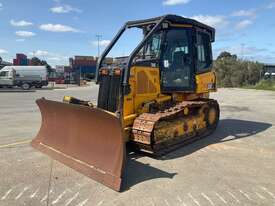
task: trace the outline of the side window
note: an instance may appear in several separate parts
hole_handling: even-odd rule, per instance
[[[210,66],[211,66],[212,61],[211,44],[210,37],[207,33],[199,32],[198,31],[197,38],[197,71],[200,72],[208,71]]]
[[[153,36],[151,43],[150,45],[149,43],[150,52],[152,55],[158,58],[160,53],[161,36],[160,34],[155,35],[157,36]]]
[[[3,71],[1,72],[0,73],[0,77],[4,77],[8,76],[8,72],[7,71]]]
[[[139,61],[146,60],[155,59],[159,58],[160,53],[160,49],[162,33],[157,33],[152,36],[138,53],[135,60]]]

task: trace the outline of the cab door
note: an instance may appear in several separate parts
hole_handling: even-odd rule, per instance
[[[0,85],[7,86],[12,86],[13,84],[13,78],[12,71],[0,71]]]
[[[193,28],[171,28],[166,31],[161,60],[161,88],[162,92],[187,91],[194,91],[195,89],[194,67],[193,48]]]

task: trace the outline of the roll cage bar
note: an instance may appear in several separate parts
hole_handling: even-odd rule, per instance
[[[128,86],[128,82],[130,74],[130,69],[134,58],[139,51],[144,45],[151,36],[161,27],[162,23],[167,22],[169,22],[175,24],[187,24],[195,26],[207,31],[210,35],[212,43],[215,39],[215,29],[211,27],[192,19],[185,18],[180,16],[167,14],[169,15],[160,16],[160,17],[134,21],[129,21],[124,24],[110,43],[103,52],[99,59],[97,63],[96,78],[96,83],[98,83],[98,81],[99,71],[102,65],[103,60],[107,55],[113,47],[124,32],[126,29],[135,27],[139,28],[143,28],[144,26],[153,25],[154,25],[152,29],[147,33],[143,39],[132,52],[129,56],[127,64],[125,69],[123,73],[123,85],[124,89],[123,90]]]

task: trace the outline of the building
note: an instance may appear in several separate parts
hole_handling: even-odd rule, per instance
[[[13,59],[13,65],[20,65],[25,66],[30,65],[30,61],[25,54],[19,53],[18,54],[17,52],[16,57],[17,58]]]
[[[264,77],[265,79],[269,79],[271,78],[275,79],[275,64],[265,64],[264,67]]]
[[[65,66],[63,65],[56,65],[56,68],[55,66],[56,73],[59,73],[64,74]]]
[[[264,67],[264,71],[270,73],[275,73],[275,64],[271,65],[273,64],[265,64]]]
[[[74,84],[76,83],[76,81],[73,75],[73,71],[71,67],[69,66],[65,66],[64,69],[64,73],[65,83],[69,83]]]

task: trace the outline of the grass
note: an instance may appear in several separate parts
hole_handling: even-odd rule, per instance
[[[262,80],[255,85],[249,85],[243,87],[245,88],[251,89],[264,90],[268,90],[275,91],[275,81],[273,80]]]

